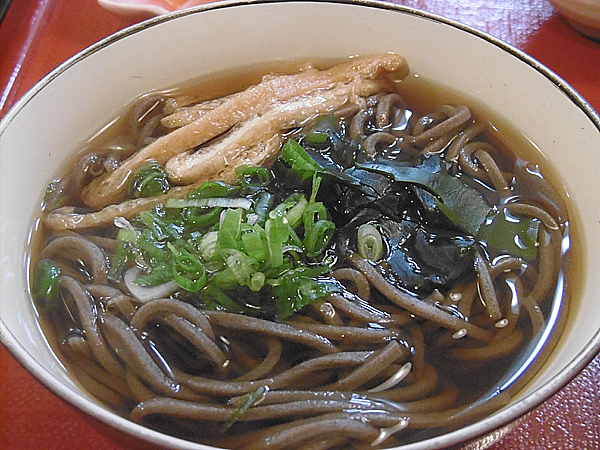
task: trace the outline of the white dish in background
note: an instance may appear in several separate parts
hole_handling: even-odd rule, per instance
[[[581,33],[595,40],[600,40],[600,0],[550,0],[555,7],[565,18],[571,25],[575,29]]]
[[[559,170],[580,216],[574,213],[583,237],[581,262],[586,271],[578,307],[572,310],[567,328],[553,354],[537,376],[507,407],[473,424],[435,438],[401,447],[406,450],[428,450],[467,442],[514,421],[559,390],[590,362],[600,349],[600,298],[600,192],[590,185],[600,171],[600,116],[564,81],[527,55],[485,34],[458,23],[423,12],[387,3],[368,2],[222,2],[155,18],[122,31],[90,47],[58,67],[18,101],[0,123],[0,224],[1,276],[0,337],[12,354],[44,385],[77,408],[131,436],[173,449],[208,450],[207,446],[195,444],[147,429],[112,413],[82,393],[50,349],[39,328],[27,290],[25,259],[29,229],[45,187],[63,161],[135,96],[150,90],[170,87],[202,74],[263,62],[301,58],[330,58],[391,51],[406,55],[413,73],[430,78],[474,98],[488,109],[516,125]]]
[[[117,14],[129,16],[157,16],[203,4],[209,2],[201,0],[156,0],[98,0],[99,5]]]

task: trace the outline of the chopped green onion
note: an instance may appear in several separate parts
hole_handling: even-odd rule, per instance
[[[151,162],[142,166],[133,173],[129,190],[129,196],[133,198],[138,198],[155,196],[163,193],[169,190],[170,186],[167,175],[162,166],[155,162]]]
[[[316,201],[316,197],[319,190],[320,184],[322,180],[322,176],[320,176],[316,171],[313,175],[312,186],[312,190],[310,199],[310,203],[314,203]]]
[[[59,294],[59,285],[61,273],[57,265],[48,259],[44,259],[39,262],[35,271],[32,286],[32,297],[41,312],[45,313],[53,310],[57,306]]]
[[[279,317],[284,319],[305,306],[320,298],[332,292],[342,292],[343,288],[336,279],[319,278],[320,275],[330,270],[328,266],[304,267],[306,266],[290,270],[281,275],[278,279],[271,282],[276,299],[276,304]]]
[[[287,246],[289,249],[289,247],[293,247],[297,248],[299,252],[302,252],[303,243],[302,241],[294,229],[290,226],[288,226],[288,231],[290,240],[292,244]]]
[[[328,133],[324,131],[312,131],[308,133],[307,133],[305,137],[306,141],[311,144],[316,144],[318,145],[326,143],[329,137]]]
[[[173,269],[173,278],[178,285],[189,292],[195,292],[201,289],[204,285],[206,281],[206,270],[204,266],[197,257],[193,255],[185,249],[175,247],[173,244],[169,243],[168,245],[174,256]]]
[[[68,199],[68,196],[64,194],[65,188],[65,183],[58,180],[54,180],[48,184],[45,192],[43,200],[44,204],[44,209],[52,211],[64,205]]]
[[[117,279],[123,271],[127,262],[129,258],[130,250],[130,245],[124,242],[117,240],[117,250],[110,260],[111,262],[109,272],[110,278]]]
[[[264,273],[260,272],[255,272],[251,277],[249,285],[249,287],[252,291],[256,292],[260,291],[265,284],[266,277],[265,277]]]
[[[290,195],[283,201],[273,209],[270,213],[271,216],[276,215],[284,215],[288,211],[294,207],[303,196],[303,194],[298,193],[294,193]]]
[[[194,191],[190,192],[187,196],[188,199],[210,198],[219,197],[226,197],[239,190],[239,187],[229,185],[220,181],[207,181],[202,184],[199,188]]]
[[[211,227],[219,220],[221,212],[223,211],[223,208],[217,207],[212,208],[207,211],[203,208],[198,208],[192,207],[190,208],[185,208],[182,212],[182,217],[184,217],[186,224],[193,225],[196,227],[205,229]]]
[[[254,258],[248,256],[244,252],[232,249],[227,249],[222,252],[224,259],[224,267],[213,275],[210,280],[211,283],[223,289],[232,288],[236,286],[249,286],[252,275],[257,271],[258,263]]]
[[[308,256],[313,258],[321,254],[327,245],[332,236],[336,226],[330,220],[319,220],[311,226],[306,232],[304,243],[305,248]]]
[[[252,277],[256,272],[258,265],[256,260],[242,252],[238,251],[233,251],[228,254],[225,261],[228,267],[235,275],[238,285],[245,286],[249,286]]]
[[[263,385],[258,388],[254,391],[243,396],[238,404],[230,414],[225,421],[222,428],[222,432],[227,431],[233,424],[239,420],[246,411],[260,401],[269,390],[269,386]]]
[[[201,297],[205,303],[205,306],[215,310],[224,310],[228,312],[241,314],[243,310],[239,305],[214,284],[210,284],[202,291],[202,295]]]
[[[118,218],[115,220],[115,225],[120,226],[121,222],[116,220],[121,219],[127,223],[126,228],[121,228],[117,234],[118,248],[113,260],[113,264],[111,266],[111,274],[114,276],[122,270],[131,257],[141,268],[148,272],[151,270],[151,266],[138,244],[140,234],[126,219]]]
[[[159,225],[160,218],[153,214],[149,211],[145,211],[139,214],[139,219],[150,229],[143,231],[148,231],[155,235],[157,239],[166,239],[167,235],[163,229],[163,227]]]
[[[198,248],[200,254],[204,261],[208,261],[212,260],[215,254],[217,248],[218,236],[218,231],[213,231],[205,234],[200,241]]]
[[[265,229],[270,260],[270,266],[275,267],[280,266],[283,262],[283,244],[280,238],[281,234],[282,234],[280,230],[283,228],[283,223],[280,216],[279,221],[277,217],[266,220]]]
[[[320,202],[313,202],[308,205],[305,210],[303,216],[303,224],[305,229],[310,229],[313,223],[319,220],[323,220],[327,219],[327,212],[325,206]]]
[[[270,215],[269,221],[272,222],[275,227],[274,229],[277,234],[277,239],[283,242],[287,241],[289,234],[289,225],[285,216],[278,213],[274,214],[273,211]]]
[[[135,283],[140,286],[151,287],[169,283],[189,292],[206,307],[238,312],[252,313],[228,294],[247,288],[246,294],[269,289],[268,297],[273,299],[270,305],[257,305],[264,313],[275,314],[277,309],[291,313],[314,300],[325,291],[313,278],[324,270],[292,272],[308,263],[320,265],[316,257],[322,254],[333,232],[334,227],[323,204],[314,200],[322,178],[315,172],[319,168],[299,154],[299,166],[314,166],[311,172],[313,192],[309,201],[306,194],[294,193],[273,208],[273,200],[278,194],[278,186],[261,187],[270,182],[270,172],[265,169],[244,167],[238,170],[238,174],[245,179],[246,190],[219,182],[207,182],[183,199],[168,199],[166,204],[142,213],[130,222],[122,218],[114,221],[120,229],[117,238],[119,246],[111,268],[116,267],[121,272],[133,263],[144,270],[137,271]],[[290,307],[277,306],[273,287],[287,284],[286,280],[299,282],[277,291],[286,298],[278,301],[291,302]],[[297,151],[298,143],[290,144]]]
[[[172,263],[165,261],[157,263],[152,267],[152,271],[149,273],[143,273],[138,276],[135,280],[135,284],[145,287],[151,287],[159,285],[173,280]]]
[[[268,214],[272,206],[273,199],[273,195],[266,191],[259,194],[255,202],[254,208],[254,212],[257,216],[255,222],[256,224],[263,225],[268,216]]]
[[[138,218],[151,229],[157,240],[162,240],[170,238],[178,239],[182,237],[185,232],[185,224],[180,215],[170,213],[162,208],[155,207],[153,210],[142,212]]]
[[[228,209],[223,213],[221,220],[220,227],[218,231],[218,245],[222,248],[236,249],[239,247],[238,240],[240,235],[243,211],[240,209]]]
[[[290,208],[288,210],[285,216],[289,225],[294,228],[299,224],[308,205],[308,201],[306,199],[303,195],[299,197],[297,202]]]
[[[160,260],[164,259],[164,244],[156,239],[156,235],[153,234],[150,229],[145,229],[138,235],[137,245],[142,251],[146,252],[147,256],[151,259]]]
[[[383,255],[384,249],[382,237],[376,227],[370,224],[363,224],[358,228],[357,237],[357,241],[358,253],[365,259],[372,261],[378,261]]]
[[[261,167],[243,165],[236,167],[236,174],[238,175],[238,179],[243,186],[249,187],[263,187],[267,185],[271,180],[271,176],[270,172],[266,168]]]
[[[269,258],[269,251],[266,236],[264,230],[256,230],[242,233],[241,237],[243,248],[246,254],[254,258],[258,261],[263,262]]]
[[[299,175],[303,181],[311,177],[316,173],[322,171],[322,167],[315,161],[311,158],[303,147],[295,141],[290,139],[283,145],[281,156],[283,160],[289,164],[293,171]]]
[[[252,207],[252,200],[244,198],[214,197],[208,198],[199,198],[177,199],[168,199],[166,203],[166,208],[178,208],[201,207],[213,207],[236,208],[240,208],[248,210]]]

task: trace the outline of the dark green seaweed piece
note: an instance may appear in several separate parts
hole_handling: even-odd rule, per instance
[[[448,219],[462,230],[483,241],[497,250],[509,252],[512,256],[518,256],[528,259],[533,259],[537,253],[537,242],[536,238],[537,220],[512,218],[508,220],[500,213],[496,207],[489,205],[478,191],[465,183],[458,177],[450,175],[445,168],[444,164],[438,156],[431,156],[416,166],[408,166],[399,164],[392,161],[356,164],[359,168],[389,175],[397,182],[415,184],[429,191],[436,197],[439,209]]]

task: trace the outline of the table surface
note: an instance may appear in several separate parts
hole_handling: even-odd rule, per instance
[[[0,27],[0,116],[33,85],[56,66],[80,50],[113,33],[142,19],[116,15],[100,7],[95,0],[13,0]],[[472,26],[503,40],[526,52],[554,71],[579,92],[596,110],[600,112],[600,44],[592,42],[573,31],[547,0],[394,0],[394,2],[439,14]],[[0,448],[8,450],[71,449],[100,450],[121,450],[134,448],[135,444],[122,442],[111,437],[106,430],[56,397],[29,375],[0,344]],[[530,413],[489,450],[600,449],[600,354],[570,383],[550,399]]]

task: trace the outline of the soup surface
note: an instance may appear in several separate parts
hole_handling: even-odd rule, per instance
[[[527,140],[473,103],[409,72],[406,61],[397,54],[382,54],[329,64],[292,63],[215,75],[176,89],[140,96],[86,145],[48,187],[31,253],[32,296],[56,353],[90,394],[119,414],[165,433],[225,448],[263,449],[391,447],[422,439],[471,423],[505,405],[543,362],[565,318],[571,274],[568,206],[547,164]]]

